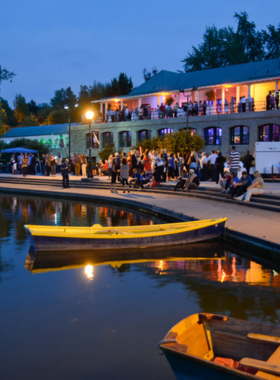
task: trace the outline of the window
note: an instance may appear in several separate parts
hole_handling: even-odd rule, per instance
[[[56,138],[54,144],[54,148],[58,148],[59,146],[59,138]]]
[[[270,125],[266,125],[259,127],[259,141],[263,141],[267,142],[272,141],[279,141],[279,133],[280,127],[279,125],[269,124]]]
[[[59,145],[62,149],[64,146],[64,144],[63,135],[60,135],[59,141]]]
[[[249,128],[245,126],[237,126],[230,129],[230,144],[237,145],[248,145],[249,143]]]
[[[94,149],[99,149],[99,131],[92,131],[91,133],[92,137],[92,141],[91,148]],[[86,136],[86,146],[88,150],[89,148],[89,133],[87,133]]]
[[[126,132],[120,132],[119,135],[119,146],[122,147],[131,147],[131,140],[132,132],[124,131]]]
[[[65,146],[68,147],[69,147],[69,138],[67,135],[65,138]]]
[[[138,131],[138,141],[141,142],[144,140],[147,140],[151,138],[151,131],[147,130],[141,130],[143,131]]]
[[[163,137],[167,135],[167,134],[171,134],[173,133],[173,129],[167,128],[163,129],[162,129],[158,131],[158,133],[159,137]]]
[[[114,140],[113,142],[113,133],[111,132],[106,132],[102,134],[103,140],[103,147],[105,147],[109,144],[113,144]]]
[[[40,141],[44,146],[46,144],[45,139],[42,138]]]
[[[205,137],[206,145],[221,145],[222,141],[222,129],[220,128],[215,127],[211,127],[206,129],[205,130]]]
[[[196,129],[192,128],[184,128],[180,130],[182,131],[186,131],[184,132],[189,131],[190,131],[192,137],[193,136],[196,134]]]
[[[52,148],[52,141],[50,137],[47,141],[47,144],[49,148]]]

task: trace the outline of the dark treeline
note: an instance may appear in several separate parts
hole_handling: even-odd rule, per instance
[[[16,127],[58,124],[68,123],[69,110],[64,109],[65,105],[69,106],[72,122],[80,121],[82,116],[89,108],[95,111],[96,116],[98,117],[99,105],[91,104],[91,101],[103,98],[127,94],[132,91],[133,87],[132,79],[127,77],[126,73],[120,73],[118,78],[114,78],[108,83],[103,84],[99,82],[95,82],[89,86],[80,86],[80,90],[78,95],[74,94],[71,87],[64,89],[56,90],[53,98],[50,99],[50,103],[37,104],[33,99],[28,103],[23,95],[17,94],[13,102],[14,109],[11,108],[6,100],[0,97],[0,136],[11,128]],[[9,78],[1,78],[4,80]],[[77,103],[78,107],[74,107]]]
[[[230,26],[218,29],[215,26],[207,27],[203,37],[203,42],[197,47],[192,46],[192,50],[182,62],[184,63],[183,67],[186,72],[220,67],[244,63],[259,61],[266,59],[276,58],[280,56],[280,24],[276,27],[272,25],[268,25],[266,30],[257,31],[255,23],[250,21],[246,12],[233,14],[236,22],[236,30]]]

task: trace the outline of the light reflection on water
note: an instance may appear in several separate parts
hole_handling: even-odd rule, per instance
[[[114,253],[108,252],[101,255],[78,252],[67,255],[50,257],[26,257],[29,247],[23,224],[91,225],[98,223],[102,225],[131,225],[159,223],[157,219],[114,208],[90,206],[82,203],[58,202],[50,200],[1,197],[0,202],[0,351],[1,379],[21,379],[23,372],[28,379],[137,379],[175,379],[165,358],[157,355],[157,344],[174,324],[188,315],[198,312],[213,312],[240,318],[278,324],[280,316],[280,277],[275,270],[267,268],[217,243],[197,244],[193,246]]]

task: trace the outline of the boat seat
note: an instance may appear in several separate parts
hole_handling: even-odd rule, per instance
[[[280,348],[279,346],[266,362],[265,361],[255,360],[247,358],[242,359],[240,362],[241,365],[247,366],[249,367],[258,369],[258,373],[257,371],[256,376],[258,378],[272,380],[280,379]]]

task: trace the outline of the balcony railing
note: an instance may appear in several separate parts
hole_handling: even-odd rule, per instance
[[[202,116],[224,114],[230,114],[243,113],[267,111],[275,109],[278,109],[275,103],[267,107],[266,101],[257,101],[249,104],[249,102],[236,104],[228,104],[223,106],[220,104],[212,105],[208,105],[205,107],[197,105],[186,105],[176,111],[173,109],[167,109],[163,111],[151,109],[142,109],[135,111],[131,111],[127,114],[120,112],[116,112],[113,114],[107,115],[103,121],[101,116],[97,121],[97,123],[107,123],[120,122],[144,120],[153,120],[162,119],[177,118],[189,116]]]

